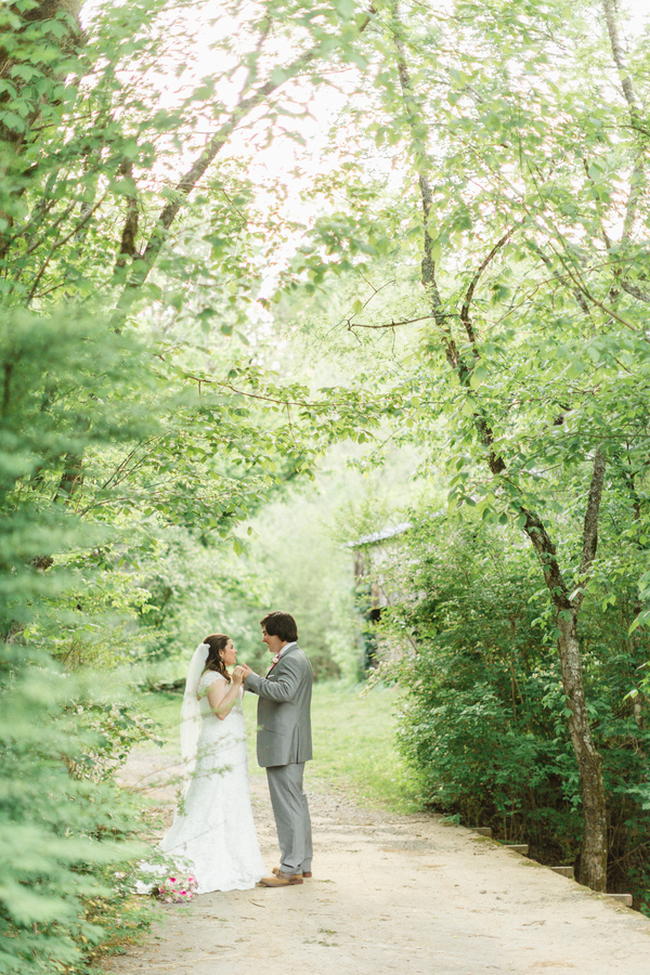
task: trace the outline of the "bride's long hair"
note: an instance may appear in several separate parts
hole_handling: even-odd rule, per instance
[[[232,680],[219,653],[224,650],[230,638],[227,634],[213,634],[206,637],[203,641],[209,648],[204,670],[210,670],[218,672],[225,678],[228,683]]]

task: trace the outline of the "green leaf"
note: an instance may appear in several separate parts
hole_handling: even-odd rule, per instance
[[[20,115],[13,111],[4,109],[6,110],[0,110],[0,120],[9,130],[20,132],[25,132],[27,129],[27,124],[24,118]]]

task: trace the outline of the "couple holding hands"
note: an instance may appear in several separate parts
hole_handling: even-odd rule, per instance
[[[196,879],[198,893],[252,888],[257,884],[268,887],[283,887],[301,883],[311,875],[312,844],[309,808],[303,788],[304,762],[312,757],[310,713],[312,672],[308,659],[298,645],[295,619],[287,613],[271,612],[261,620],[262,638],[273,658],[267,674],[262,678],[245,665],[236,665],[237,651],[227,634],[208,635],[195,651],[188,670],[181,714],[181,750],[187,777],[184,795],[172,825],[159,846],[180,868],[190,869]],[[242,700],[244,689],[257,694],[257,760],[265,768],[281,854],[280,865],[265,877],[251,809]]]

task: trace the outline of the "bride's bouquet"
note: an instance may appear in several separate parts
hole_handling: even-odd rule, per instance
[[[180,876],[174,873],[174,875],[166,877],[158,883],[153,892],[159,900],[165,903],[183,903],[188,902],[194,897],[197,892],[198,884],[195,876]]]

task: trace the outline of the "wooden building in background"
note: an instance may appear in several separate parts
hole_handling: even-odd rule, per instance
[[[361,647],[362,665],[364,672],[374,668],[381,662],[401,657],[404,652],[404,647],[394,645],[377,634],[376,625],[380,620],[384,610],[395,603],[403,595],[395,582],[396,568],[400,562],[403,549],[403,537],[411,527],[411,522],[403,522],[347,543],[347,547],[352,551],[355,588],[358,608],[363,621]]]

